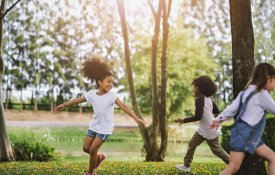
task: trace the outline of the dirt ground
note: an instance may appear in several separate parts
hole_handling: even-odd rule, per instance
[[[30,111],[24,110],[20,111],[14,110],[9,110],[5,111],[5,117],[6,121],[41,121],[62,122],[88,122],[91,120],[92,114],[93,113],[86,113],[66,112],[55,113],[44,111]],[[134,121],[131,117],[127,115],[115,114],[115,123],[127,124],[131,124],[135,125]]]

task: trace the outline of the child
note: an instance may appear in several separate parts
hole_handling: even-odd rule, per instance
[[[229,164],[226,168],[220,175],[231,175],[236,173],[239,169],[246,153],[253,154],[255,153],[268,161],[268,169],[269,175],[275,175],[275,153],[268,147],[264,144],[262,140],[262,136],[265,124],[265,115],[266,111],[274,115],[275,113],[275,102],[272,97],[269,93],[274,90],[275,86],[275,69],[273,65],[266,63],[260,63],[253,70],[251,79],[249,81],[245,90],[239,93],[236,99],[218,116],[216,121],[214,121],[211,127],[214,128],[219,127],[221,122],[227,120],[227,119],[236,115],[236,119],[234,124],[231,129],[230,146],[230,160]]]
[[[190,167],[196,147],[200,145],[204,141],[206,141],[210,148],[213,153],[217,156],[221,158],[224,162],[228,164],[229,160],[229,156],[221,147],[219,143],[219,137],[221,134],[220,128],[217,129],[219,130],[211,129],[210,130],[210,126],[215,119],[212,113],[217,114],[220,112],[216,105],[211,99],[210,96],[214,95],[217,91],[217,87],[210,77],[206,76],[202,76],[195,79],[192,84],[195,97],[196,97],[195,102],[195,115],[191,117],[182,119],[179,118],[174,121],[177,123],[187,123],[197,121],[199,121],[199,126],[197,130],[189,142],[187,152],[184,158],[184,164],[174,166],[179,170],[184,171],[190,172]]]
[[[124,111],[128,114],[135,120],[137,124],[145,126],[145,122],[137,117],[133,111],[126,105],[122,102],[120,100],[115,92],[111,91],[114,81],[114,77],[106,61],[104,61],[98,58],[95,58],[84,61],[83,68],[84,76],[91,80],[93,82],[95,81],[99,89],[91,90],[84,94],[84,97],[77,98],[70,101],[64,103],[58,106],[53,109],[55,112],[64,110],[66,107],[70,106],[84,102],[89,102],[92,106],[94,111],[93,118],[90,123],[84,143],[83,148],[84,152],[90,154],[89,167],[89,171],[84,175],[94,175],[94,171],[105,158],[105,154],[98,154],[98,151],[101,146],[107,139],[112,133],[114,126],[114,104],[116,104]]]

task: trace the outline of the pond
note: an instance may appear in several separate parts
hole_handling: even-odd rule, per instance
[[[8,127],[8,132],[12,140],[13,139],[23,138],[44,143],[56,148],[54,149],[61,153],[62,157],[88,157],[88,155],[82,151],[82,147],[86,131],[86,128],[70,127],[49,128],[21,127]],[[100,149],[100,152],[107,154],[109,160],[144,160],[145,153],[142,147],[143,143],[142,143],[140,134],[137,128],[116,128],[114,132],[106,143],[104,143]],[[192,129],[188,128],[188,131],[184,131],[186,137],[176,135],[174,130],[169,130],[169,135],[174,139],[169,139],[167,151],[166,159],[173,160],[182,160],[186,152],[187,148],[188,142],[194,132],[194,128]],[[195,160],[202,160],[210,158],[215,158],[207,144],[203,142],[197,149],[195,155]],[[177,139],[180,138],[181,140]]]

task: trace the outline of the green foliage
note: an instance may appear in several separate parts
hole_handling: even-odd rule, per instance
[[[224,150],[229,153],[230,151],[229,144],[230,142],[231,128],[232,125],[225,125],[223,126],[222,126],[221,130],[222,134],[221,141],[221,145]]]
[[[275,134],[274,136],[275,128],[274,129],[275,121],[275,117],[269,116],[268,115],[266,122],[265,130],[264,131],[263,136],[263,140],[267,146],[271,148],[274,152],[275,148]],[[226,126],[222,126],[222,139],[221,144],[224,150],[226,150],[228,152],[230,151],[229,147],[230,137],[230,132],[232,125],[224,125]]]
[[[25,140],[17,141],[11,140],[15,155],[16,160],[19,161],[47,161],[51,160],[55,158],[57,154],[55,152],[55,148],[54,148],[38,142],[32,142]]]
[[[271,118],[267,118],[265,129],[263,136],[263,139],[266,145],[268,145],[274,152],[275,150],[275,126],[274,128],[275,124],[275,117],[269,117]]]
[[[168,79],[167,86],[167,100],[168,114],[171,115],[175,114],[177,115],[190,114],[194,109],[194,102],[191,85],[193,79],[201,75],[208,75],[214,78],[214,73],[218,66],[210,56],[206,43],[205,39],[195,39],[191,30],[178,30],[173,28],[169,30],[171,34],[169,38],[167,58],[168,56],[167,68],[167,75]],[[132,62],[138,101],[141,107],[142,112],[149,113],[151,109],[151,73],[150,69],[151,61],[151,52],[150,48],[151,46],[148,37],[144,38],[139,37],[141,45],[138,45],[135,53],[133,56]],[[160,83],[160,61],[158,61],[158,78]],[[127,81],[125,80],[121,82],[127,87]],[[159,49],[158,57],[159,59],[161,54]]]
[[[101,175],[107,175],[105,174],[114,175],[153,175],[182,175],[186,174],[191,175],[214,175],[218,174],[225,168],[225,164],[221,162],[206,162],[208,163],[196,162],[192,163],[192,168],[191,173],[182,173],[175,169],[174,166],[183,162],[147,162],[125,161],[107,161],[109,160],[103,162],[98,170],[96,170],[96,174]],[[22,162],[4,163],[0,164],[0,171],[6,175],[20,174],[21,175],[27,175],[31,174],[36,175],[41,175],[58,174],[62,175],[73,174],[83,174],[87,168],[87,161],[69,162],[71,161],[55,161],[46,163],[32,162],[33,163],[26,162]]]
[[[12,146],[14,150],[16,160],[29,161],[48,161],[53,159],[57,157],[58,153],[55,152],[55,148],[52,147],[40,142],[38,142],[38,138],[41,138],[41,134],[40,136],[39,133],[29,132],[26,129],[25,131],[21,130],[19,133],[17,128],[17,132],[13,132],[12,134],[9,134]]]

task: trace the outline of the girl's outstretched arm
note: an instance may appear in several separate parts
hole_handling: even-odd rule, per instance
[[[86,102],[86,98],[84,97],[79,97],[81,98],[77,98],[64,103],[57,106],[53,108],[53,112],[59,112],[63,110],[67,107],[70,106],[84,102]]]
[[[137,117],[135,113],[125,104],[121,101],[120,100],[118,97],[115,101],[115,102],[120,108],[121,109],[133,118],[138,125],[141,125],[145,127],[146,126],[146,122],[143,120]]]

